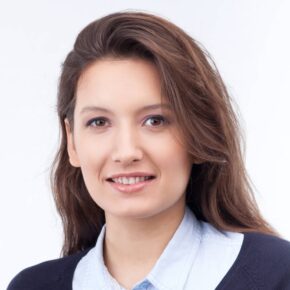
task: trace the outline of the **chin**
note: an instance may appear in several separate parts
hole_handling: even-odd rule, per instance
[[[139,205],[134,204],[136,205],[125,205],[121,206],[121,204],[117,209],[113,209],[106,211],[106,210],[104,211],[108,213],[111,215],[117,216],[121,218],[129,218],[138,219],[149,218],[159,213],[158,206],[157,208],[153,206],[144,206],[144,204],[139,206]]]

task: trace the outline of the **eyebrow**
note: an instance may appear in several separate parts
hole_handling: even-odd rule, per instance
[[[163,109],[172,110],[170,105],[168,104],[155,104],[151,105],[145,106],[137,110],[137,113],[142,113],[151,110],[160,108]],[[82,114],[86,112],[94,112],[99,111],[107,113],[111,113],[112,112],[108,109],[96,106],[87,106],[81,109],[80,114]]]

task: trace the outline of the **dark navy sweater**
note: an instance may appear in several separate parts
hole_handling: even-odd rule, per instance
[[[273,236],[257,233],[245,233],[244,240],[239,254],[235,262],[215,290],[290,290],[290,242]],[[72,283],[74,271],[79,261],[90,249],[65,257],[45,262],[25,269],[15,276],[8,286],[7,290],[72,290]]]

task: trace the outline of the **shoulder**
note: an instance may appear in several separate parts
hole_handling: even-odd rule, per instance
[[[275,263],[280,265],[280,268],[283,264],[289,271],[290,267],[290,242],[281,238],[274,236],[265,234],[257,233],[244,233],[244,240],[242,248],[242,252],[244,255],[243,259],[246,261],[250,259],[253,263],[258,258],[260,262],[265,262],[264,266],[268,265],[272,267]]]
[[[40,289],[44,290],[53,289],[63,289],[61,290],[70,289],[65,285],[71,285],[75,268],[80,260],[89,250],[89,249],[79,252],[75,254],[61,258],[56,259],[43,262],[33,266],[27,268],[18,273],[12,280],[8,286],[7,290],[18,290],[23,289],[36,290]]]
[[[283,290],[290,289],[290,242],[274,236],[258,233],[244,233],[244,240],[239,254],[235,262],[230,270],[224,278],[219,289],[230,289],[234,286],[237,287],[237,283],[243,287],[247,286],[247,289],[278,289]],[[235,289],[245,289],[243,288],[232,288]]]

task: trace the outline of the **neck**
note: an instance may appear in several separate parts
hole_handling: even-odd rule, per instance
[[[107,267],[112,276],[124,286],[130,287],[148,274],[160,256],[177,229],[183,218],[185,210],[185,203],[181,200],[180,203],[153,216],[144,218],[131,218],[115,217],[106,213],[106,232],[104,242],[104,260]]]

